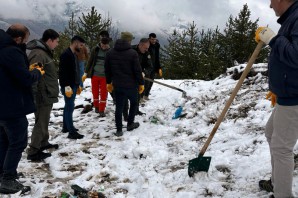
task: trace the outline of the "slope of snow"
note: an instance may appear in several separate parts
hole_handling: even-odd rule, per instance
[[[25,185],[31,185],[32,193],[23,197],[33,197],[60,196],[61,191],[72,192],[69,185],[76,184],[91,190],[101,190],[108,198],[165,198],[232,197],[247,198],[268,197],[268,193],[259,190],[258,181],[262,179],[269,179],[271,170],[268,144],[264,135],[264,128],[272,110],[269,101],[265,100],[265,96],[268,89],[267,78],[261,74],[266,70],[266,64],[255,64],[254,68],[256,75],[246,79],[208,148],[205,156],[212,156],[210,168],[208,173],[202,172],[196,174],[191,179],[188,175],[188,161],[197,157],[224,106],[237,82],[231,78],[234,68],[242,70],[245,65],[240,65],[229,69],[227,73],[212,81],[184,80],[162,80],[162,82],[181,88],[187,92],[187,98],[182,98],[182,93],[154,83],[149,101],[140,109],[147,114],[143,116],[136,116],[136,121],[140,122],[140,127],[134,131],[128,132],[124,129],[124,135],[119,138],[112,135],[116,131],[114,121],[114,107],[110,97],[107,106],[107,118],[100,118],[92,111],[86,114],[81,114],[82,108],[75,109],[74,116],[75,125],[85,137],[80,140],[73,140],[67,139],[67,134],[61,133],[63,98],[59,97],[59,103],[55,104],[52,113],[49,129],[52,143],[58,143],[60,148],[52,153],[51,157],[40,163],[27,162],[25,152],[17,170],[24,173],[25,178],[21,178]],[[85,82],[86,89],[76,100],[76,106],[88,104],[92,97],[89,78]],[[186,117],[175,120],[171,119],[178,106],[183,106],[183,113],[187,113]],[[293,186],[294,193],[298,197],[298,162],[296,162]],[[30,122],[29,131],[30,136],[34,122],[34,115],[30,113],[28,117]],[[298,154],[298,144],[294,150]],[[17,193],[11,197],[18,197]]]

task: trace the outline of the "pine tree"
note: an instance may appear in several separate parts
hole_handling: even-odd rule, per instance
[[[97,43],[98,45],[99,33],[103,30],[107,30],[111,25],[111,19],[109,18],[102,18],[101,14],[97,13],[97,11],[93,5],[89,14],[88,12],[86,16],[83,12],[81,17],[79,17],[78,27],[78,31],[77,33],[85,39],[87,44],[90,48],[91,49],[96,46]]]

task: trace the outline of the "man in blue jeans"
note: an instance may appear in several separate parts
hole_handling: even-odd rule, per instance
[[[32,113],[36,110],[31,89],[32,84],[41,78],[41,73],[44,73],[40,67],[33,68],[29,72],[29,63],[25,52],[26,48],[26,43],[30,34],[28,28],[20,24],[11,25],[6,32],[0,29],[0,82],[1,86],[0,109],[0,177],[1,184],[0,187],[0,193],[7,194],[11,194],[25,189],[25,187],[17,181],[17,168],[23,152],[27,145],[28,131],[28,123],[26,115]]]
[[[62,53],[60,57],[59,70],[59,79],[61,90],[62,95],[64,95],[65,105],[63,113],[63,127],[62,132],[69,132],[68,137],[70,139],[83,139],[84,135],[79,134],[73,124],[73,113],[75,105],[74,103],[78,87],[81,81],[79,66],[77,56],[75,52],[80,50],[85,44],[85,40],[79,36],[74,36],[71,40],[70,46]]]

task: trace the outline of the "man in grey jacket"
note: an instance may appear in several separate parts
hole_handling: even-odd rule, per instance
[[[30,41],[27,45],[27,49],[31,50],[31,51],[28,57],[30,64],[38,63],[42,64],[45,71],[45,76],[44,74],[40,81],[33,86],[33,91],[36,107],[37,109],[35,113],[35,125],[34,125],[31,137],[31,142],[27,151],[28,154],[27,159],[33,161],[39,161],[51,156],[51,154],[43,152],[44,150],[49,149],[58,149],[58,144],[53,144],[49,143],[49,135],[48,126],[50,118],[50,114],[54,103],[58,102],[59,89],[58,82],[58,73],[57,68],[53,60],[53,51],[58,45],[59,39],[59,35],[56,31],[51,29],[46,29],[43,34],[42,39],[38,40],[34,40]]]

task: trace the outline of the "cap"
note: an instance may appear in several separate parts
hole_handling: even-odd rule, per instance
[[[121,32],[121,39],[125,40],[129,42],[133,40],[134,38],[133,34],[129,32]]]

